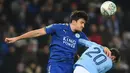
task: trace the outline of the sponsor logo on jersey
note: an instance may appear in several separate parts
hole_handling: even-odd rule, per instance
[[[70,38],[69,36],[65,36],[64,38],[63,36],[63,44],[64,44],[73,48],[75,48],[76,45],[76,41]]]

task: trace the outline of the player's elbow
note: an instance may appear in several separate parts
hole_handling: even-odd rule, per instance
[[[40,28],[42,29],[38,29],[37,32],[37,36],[41,36],[46,34],[46,32],[44,28]]]

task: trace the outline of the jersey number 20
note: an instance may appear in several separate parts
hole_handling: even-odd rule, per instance
[[[96,65],[100,65],[101,64],[107,60],[107,57],[103,54],[99,54],[101,51],[98,47],[94,47],[95,50],[94,51],[90,51],[86,53],[85,54],[89,56],[91,58],[92,58],[92,54],[97,54],[93,59],[93,61],[94,61]],[[101,60],[97,62],[98,58],[102,58],[101,57],[103,58]]]

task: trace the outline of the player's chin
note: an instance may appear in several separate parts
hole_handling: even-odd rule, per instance
[[[77,32],[82,32],[82,30],[78,30]]]
[[[81,33],[83,29],[80,29],[82,30],[79,30]]]
[[[82,29],[78,29],[80,30],[77,30],[77,32],[82,32]]]

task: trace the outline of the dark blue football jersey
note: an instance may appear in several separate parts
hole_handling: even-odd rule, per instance
[[[54,24],[50,25],[45,28],[46,33],[51,35],[52,37],[50,45],[49,49],[50,47],[50,57],[49,62],[65,61],[73,62],[74,60],[74,56],[77,50],[78,46],[78,39],[81,38],[88,40],[88,39],[84,33],[83,32],[79,32],[75,33],[71,30],[70,25],[71,24],[65,23],[61,23],[57,24]]]

